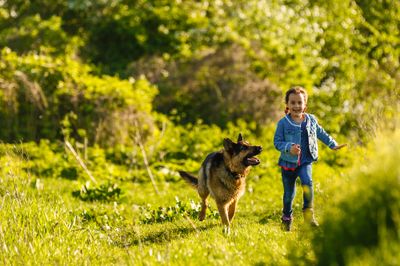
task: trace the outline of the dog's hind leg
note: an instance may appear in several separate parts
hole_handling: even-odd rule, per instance
[[[207,187],[206,181],[203,175],[200,174],[200,176],[198,186],[198,192],[200,197],[202,201],[201,206],[201,210],[199,214],[199,220],[202,221],[204,220],[206,215],[206,211],[208,203],[207,199],[210,193]]]
[[[202,200],[201,206],[201,210],[199,214],[199,220],[202,221],[205,219],[207,206],[208,202],[207,200],[208,194],[206,195],[200,195]]]
[[[234,217],[237,204],[237,200],[235,200],[231,202],[229,206],[228,212],[229,216],[229,221],[232,222],[233,218]]]

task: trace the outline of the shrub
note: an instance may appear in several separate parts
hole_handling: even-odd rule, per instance
[[[24,141],[46,139],[54,140],[63,138],[74,139],[81,141],[86,140],[91,144],[95,143],[104,146],[112,146],[117,143],[124,144],[132,142],[132,133],[140,129],[144,141],[156,131],[152,114],[152,102],[157,92],[157,88],[151,84],[143,77],[136,79],[123,80],[119,78],[106,75],[99,77],[92,74],[92,68],[73,59],[73,55],[68,54],[63,57],[53,57],[45,53],[41,54],[30,53],[21,56],[7,47],[0,50],[2,60],[0,66],[0,119],[5,125],[0,133],[0,138],[8,142],[24,139]]]
[[[317,259],[319,265],[344,265],[352,262],[363,261],[364,254],[372,252],[377,259],[370,261],[371,265],[378,262],[385,265],[394,265],[392,259],[397,256],[393,249],[388,249],[387,247],[398,242],[400,238],[400,168],[398,164],[400,157],[398,146],[400,145],[400,130],[393,134],[379,137],[380,141],[371,156],[364,161],[359,154],[361,166],[346,183],[343,183],[343,189],[336,194],[342,195],[335,206],[325,213],[321,232],[314,237],[314,247]]]

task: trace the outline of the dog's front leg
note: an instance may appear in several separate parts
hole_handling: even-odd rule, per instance
[[[222,223],[224,227],[223,231],[225,234],[229,234],[230,232],[230,224],[228,216],[228,205],[225,203],[217,203],[218,210],[222,220]]]
[[[229,221],[232,222],[233,218],[234,217],[237,204],[237,200],[234,200],[229,206]]]

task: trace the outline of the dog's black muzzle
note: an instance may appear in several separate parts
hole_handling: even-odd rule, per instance
[[[262,152],[262,147],[260,146],[253,146],[253,151],[245,158],[244,163],[247,166],[254,166],[259,164],[260,162],[260,160],[258,158],[254,157]]]

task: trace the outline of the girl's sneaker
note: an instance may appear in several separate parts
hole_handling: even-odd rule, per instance
[[[319,225],[314,216],[314,213],[312,208],[308,208],[310,209],[304,209],[303,212],[304,222],[307,224],[311,225],[311,227],[318,227]]]
[[[292,219],[292,217],[288,217],[284,216],[281,218],[283,226],[285,231],[291,231]]]

